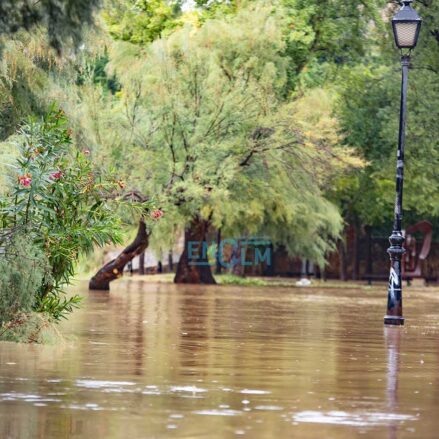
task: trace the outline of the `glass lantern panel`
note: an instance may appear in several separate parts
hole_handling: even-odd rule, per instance
[[[413,48],[416,44],[416,32],[417,34],[418,23],[414,22],[410,23],[405,23],[401,22],[399,23],[395,23],[396,40],[399,47],[409,48]]]

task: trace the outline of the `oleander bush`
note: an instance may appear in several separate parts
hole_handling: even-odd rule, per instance
[[[72,143],[72,134],[63,111],[54,109],[42,119],[31,119],[22,125],[16,137],[17,156],[9,174],[9,186],[7,194],[0,200],[0,246],[2,250],[0,257],[0,324],[4,326],[33,311],[46,316],[53,321],[58,321],[77,308],[80,300],[79,296],[67,297],[64,290],[75,273],[75,265],[79,257],[92,251],[94,247],[120,242],[120,219],[114,204],[118,202],[119,193],[123,185],[109,172],[97,171],[92,164],[89,150],[78,150]]]

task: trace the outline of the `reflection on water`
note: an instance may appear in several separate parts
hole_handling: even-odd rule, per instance
[[[398,390],[399,367],[400,357],[400,343],[402,331],[398,328],[389,327],[384,329],[384,333],[387,346],[388,357],[387,368],[387,402],[389,411],[393,412],[397,410]],[[398,436],[398,422],[389,422],[389,439],[396,439]]]
[[[180,287],[125,280],[114,285],[112,293],[88,293],[84,288],[85,304],[61,329],[75,336],[73,343],[55,347],[0,344],[0,439],[179,438],[232,438],[242,436],[250,438],[371,438],[436,438],[439,425],[438,407],[439,401],[439,296],[434,289],[406,294],[406,315],[410,317],[405,328],[382,328],[382,314],[386,296],[384,290],[368,291],[360,299],[356,290],[316,290],[222,287]],[[425,316],[425,303],[430,305]]]

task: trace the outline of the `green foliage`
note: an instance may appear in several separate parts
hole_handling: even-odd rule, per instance
[[[234,14],[238,11],[239,7],[247,4],[248,2],[244,1],[240,1],[232,0],[228,1],[216,0],[194,0],[197,7],[197,11],[199,15],[200,21],[204,21],[208,19],[219,18],[229,14]]]
[[[71,41],[77,46],[81,42],[82,34],[84,27],[93,23],[93,15],[102,1],[98,0],[46,0],[42,1],[26,0],[2,0],[0,3],[0,36],[4,36],[8,37],[22,30],[29,31],[34,30],[36,26],[41,26],[47,29],[48,38],[52,47],[59,51],[67,42]]]
[[[102,246],[109,243],[119,242],[119,218],[112,201],[117,197],[120,183],[112,177],[95,171],[88,157],[88,151],[76,151],[71,142],[71,133],[67,125],[67,121],[62,111],[52,111],[43,120],[34,119],[23,125],[19,133],[18,141],[19,151],[14,170],[11,174],[11,190],[1,201],[0,219],[3,229],[18,230],[25,234],[27,239],[44,251],[50,265],[51,276],[40,284],[34,309],[43,312],[50,312],[53,318],[58,319],[73,309],[79,303],[76,297],[67,300],[62,297],[64,285],[68,284],[75,272],[75,263],[81,254],[91,253],[95,245]]]
[[[215,1],[196,0],[195,8],[181,0],[108,0],[102,14],[110,35],[116,40],[126,41],[134,44],[145,45],[157,39],[168,36],[174,31],[189,24],[199,27],[208,19],[236,13],[238,9],[237,1]]]
[[[60,321],[62,319],[66,319],[68,314],[72,313],[75,308],[79,308],[81,300],[81,297],[77,296],[70,297],[69,299],[52,294],[53,295],[47,295],[42,298],[38,301],[36,310],[40,313],[45,313],[49,316],[56,321]]]
[[[406,208],[412,214],[406,219],[412,221],[421,218],[427,218],[433,221],[439,217],[439,177],[437,171],[439,164],[439,133],[437,105],[439,94],[439,5],[431,0],[423,2],[416,2],[415,6],[424,21],[422,27],[418,45],[413,55],[412,67],[409,74],[409,85],[406,152],[407,163],[404,202]],[[394,101],[392,124],[386,127],[385,135],[397,140],[398,118],[397,107],[399,103]],[[398,61],[393,51],[393,61],[398,69]],[[400,88],[396,86],[395,92],[397,96]]]
[[[49,282],[51,278],[50,271],[50,267],[46,256],[42,250],[24,236],[18,234],[12,235],[8,234],[2,237],[2,252],[0,255],[0,328],[6,323],[16,318],[19,313],[28,313],[37,305],[39,292],[42,284]]]
[[[280,0],[272,2],[230,0],[226,2],[219,0],[196,0],[194,8],[186,11],[184,2],[164,0],[145,1],[135,0],[109,1],[103,14],[110,33],[114,39],[145,45],[161,37],[167,37],[174,31],[188,24],[199,27],[211,19],[224,19],[259,4],[280,12],[284,19],[279,25],[285,45],[284,53],[288,60],[287,73],[289,92],[301,83],[323,85],[325,81],[333,80],[335,76],[332,66],[356,62],[362,59],[370,45],[381,32],[377,34],[376,29],[382,30],[382,22],[379,11],[386,4],[385,0],[363,0],[360,5],[356,0],[336,0],[331,2],[318,0]]]
[[[287,25],[284,29],[286,45],[285,52],[289,59],[288,70],[289,85],[294,88],[298,83],[306,87],[313,86],[320,86],[337,80],[337,71],[334,67],[361,61],[376,36],[376,30],[381,28],[380,8],[386,2],[382,0],[366,0],[359,2],[355,0],[334,0],[330,1],[314,0],[281,0],[285,10]]]
[[[337,201],[347,221],[353,221],[358,218],[363,224],[380,225],[391,219],[392,211],[391,205],[394,198],[394,155],[396,136],[396,131],[392,133],[386,133],[388,125],[393,126],[399,112],[395,104],[398,102],[398,89],[395,85],[392,72],[389,68],[381,66],[363,66],[359,65],[352,69],[346,69],[341,76],[338,103],[336,109],[344,139],[344,143],[357,148],[360,154],[365,158],[367,165],[363,170],[358,170],[348,175],[338,177],[333,187],[328,191],[331,197]]]
[[[196,0],[194,10],[187,10],[181,1],[107,0],[104,10],[105,30],[116,40],[114,44],[104,36],[87,40],[81,56],[59,59],[52,55],[36,27],[34,37],[18,32],[13,40],[5,41],[0,70],[0,136],[4,138],[15,132],[18,121],[26,114],[42,115],[47,111],[49,98],[56,97],[68,114],[74,131],[71,137],[80,150],[89,149],[95,162],[92,172],[114,165],[128,188],[156,198],[158,204],[166,210],[166,218],[156,226],[151,242],[159,249],[166,250],[193,214],[200,214],[230,234],[262,233],[289,247],[290,252],[321,261],[342,228],[339,210],[345,221],[380,226],[391,220],[394,191],[394,153],[398,131],[399,79],[398,53],[394,50],[390,26],[381,17],[392,14],[397,3],[383,0],[346,0],[214,1]],[[410,78],[405,205],[409,222],[423,216],[431,219],[438,215],[439,180],[435,170],[439,164],[436,101],[439,97],[437,76],[439,71],[439,6],[430,1],[416,3],[424,23]],[[10,166],[13,155],[10,138],[0,160]],[[47,2],[38,2],[33,6],[43,18]],[[65,242],[58,253],[76,257]]]
[[[154,232],[169,238],[195,215],[200,215],[231,232],[269,233],[277,243],[287,244],[290,251],[322,261],[324,253],[330,248],[341,227],[340,217],[335,208],[322,197],[322,189],[330,180],[332,174],[362,163],[353,159],[351,150],[338,148],[337,122],[331,116],[329,93],[322,90],[315,95],[311,93],[295,101],[286,100],[288,58],[285,54],[284,28],[285,24],[284,10],[258,4],[231,15],[206,21],[202,27],[188,26],[154,42],[145,49],[119,44],[110,54],[110,72],[116,73],[122,85],[119,102],[113,100],[111,110],[96,115],[96,122],[108,116],[121,131],[112,130],[112,144],[96,146],[100,154],[118,160],[118,167],[126,168],[129,184],[138,184],[147,194],[156,194],[167,215]],[[145,172],[144,162],[149,165]]]
[[[0,60],[0,139],[4,139],[14,133],[22,119],[31,114],[42,114],[44,111],[45,103],[42,97],[47,90],[47,77],[42,69],[28,57],[30,53],[36,57],[42,53],[35,47],[31,38],[27,37],[20,40],[10,40],[5,42]]]
[[[337,113],[346,144],[357,148],[369,164],[364,170],[339,179],[331,194],[343,210],[343,214],[348,221],[358,218],[363,224],[378,226],[391,223],[394,198],[396,154],[396,146],[398,141],[400,92],[400,65],[397,51],[393,46],[393,37],[390,24],[388,24],[379,52],[375,48],[371,50],[366,63],[344,70],[338,83],[339,97]],[[406,160],[404,198],[405,224],[409,224],[422,219],[429,219],[434,222],[439,214],[438,201],[439,181],[436,170],[439,165],[437,112],[434,104],[439,98],[438,80],[439,76],[439,42],[438,38],[439,8],[433,2],[419,3],[415,6],[424,20],[418,46],[414,52],[409,82],[407,132],[405,156]],[[389,17],[394,11],[395,5],[388,10]]]
[[[114,94],[120,90],[120,84],[115,75],[108,75],[106,70],[109,60],[107,49],[101,55],[94,56],[90,59],[87,58],[83,64],[79,66],[78,76],[76,80],[76,85],[82,86],[89,81],[93,84],[100,86],[103,90],[107,90]]]
[[[109,32],[113,38],[137,44],[143,44],[151,42],[175,28],[178,25],[176,20],[181,11],[179,1],[172,3],[165,0],[122,0],[124,1],[110,2],[104,13],[104,17],[107,23]]]
[[[381,27],[380,8],[384,6],[386,2],[382,0],[364,0],[360,2],[356,0],[334,0],[330,1],[314,0],[284,0],[284,4],[287,8],[287,14],[290,20],[291,35],[292,39],[300,49],[303,45],[307,45],[308,51],[312,51],[314,56],[327,61],[331,60],[337,63],[344,63],[358,60],[364,55],[373,36],[370,31],[372,26]],[[302,34],[301,43],[299,38]]]
[[[68,92],[67,84],[73,84],[78,76],[78,70],[83,74],[83,55],[87,54],[90,59],[106,55],[100,51],[92,54],[88,51],[82,51],[76,56],[72,54],[67,58],[58,57],[50,47],[46,38],[38,28],[31,34],[20,32],[12,38],[4,41],[0,58],[0,140],[4,140],[15,133],[22,121],[30,116],[42,117],[49,111],[53,101],[61,99],[64,94]]]

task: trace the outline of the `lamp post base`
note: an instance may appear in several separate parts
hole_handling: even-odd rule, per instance
[[[386,315],[384,318],[384,324],[386,325],[403,326],[404,324],[404,319],[403,317],[393,316]]]

